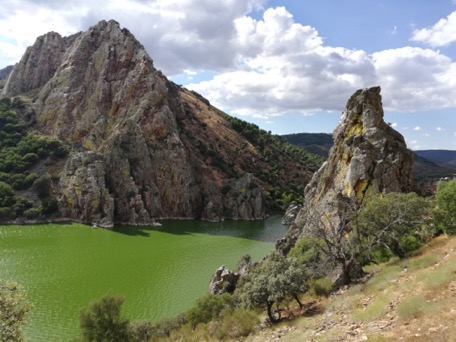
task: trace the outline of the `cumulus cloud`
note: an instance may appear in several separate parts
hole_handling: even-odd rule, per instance
[[[456,11],[449,14],[447,18],[443,18],[438,21],[435,25],[429,28],[425,28],[419,29],[413,31],[412,40],[422,42],[433,47],[439,47],[448,45],[456,41]]]
[[[408,111],[456,106],[456,62],[438,51],[414,47],[405,47],[371,53],[361,50],[327,45],[316,28],[295,21],[292,14],[284,7],[263,9],[268,0],[171,0],[163,1],[141,0],[74,0],[69,3],[58,0],[14,0],[3,5],[0,17],[1,34],[5,39],[0,36],[0,67],[19,60],[26,47],[34,43],[36,36],[52,30],[67,35],[83,30],[103,19],[114,19],[129,29],[146,48],[157,67],[169,76],[184,74],[195,83],[186,86],[201,93],[215,105],[231,113],[267,118],[290,112],[297,112],[307,115],[321,111],[341,111],[347,99],[356,89],[378,85],[382,87],[383,104],[387,110]],[[423,30],[447,32],[454,20],[452,14],[439,26]],[[215,76],[201,83],[198,74],[202,71],[209,71]],[[416,30],[413,37],[421,37],[424,33]]]
[[[283,7],[266,9],[261,21],[246,16],[235,21],[239,39],[238,44],[238,69],[216,75],[212,80],[189,85],[189,87],[208,96],[213,103],[241,115],[249,113],[275,115],[290,111],[307,113],[318,110],[338,110],[352,92],[359,87],[375,85],[376,80],[374,67],[365,51],[325,46],[322,39],[315,28],[295,23],[290,13]]]
[[[377,52],[372,55],[372,60],[376,70],[378,83],[382,85],[384,101],[384,105],[389,109],[403,111],[409,111],[456,106],[456,64],[448,57],[436,51],[414,47],[404,47],[402,48],[394,49]]]
[[[441,132],[443,132],[447,130],[441,127],[437,127],[436,130],[436,131]]]
[[[416,126],[416,128],[415,126],[413,130],[416,131],[420,131],[421,129],[421,127],[420,126]]]

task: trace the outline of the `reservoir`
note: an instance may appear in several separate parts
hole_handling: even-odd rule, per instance
[[[34,305],[23,330],[28,341],[68,341],[79,335],[78,318],[80,310],[104,294],[122,295],[125,299],[122,312],[130,320],[143,319],[155,321],[181,313],[189,309],[197,299],[206,293],[211,276],[218,267],[224,265],[233,270],[243,255],[249,254],[256,262],[273,250],[275,241],[285,235],[287,228],[281,224],[281,217],[273,216],[264,221],[228,221],[217,223],[198,221],[163,220],[161,227],[117,227],[112,230],[98,229],[76,223],[17,226],[0,226],[0,279],[15,281],[26,290],[28,300]]]

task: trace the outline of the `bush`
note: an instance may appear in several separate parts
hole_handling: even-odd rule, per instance
[[[14,192],[10,185],[7,184],[3,182],[0,182],[0,207],[9,207],[13,205],[16,201]]]
[[[150,341],[154,337],[156,337],[156,330],[154,326],[150,321],[141,320],[139,321],[135,321],[131,323],[128,327],[128,342],[143,342]]]
[[[189,310],[186,315],[186,319],[191,325],[194,329],[199,323],[206,323],[212,320],[218,319],[222,311],[228,309],[234,310],[236,308],[237,304],[236,298],[229,294],[225,293],[220,296],[209,294],[197,300],[196,306]]]
[[[123,297],[110,295],[106,295],[94,302],[87,308],[82,310],[80,314],[80,328],[81,328],[84,341],[123,342],[128,341],[128,331],[129,321],[121,318],[120,313],[122,304],[124,300]]]
[[[259,322],[259,318],[255,312],[241,309],[242,310],[231,311],[227,311],[223,313],[222,321],[218,325],[215,332],[215,336],[220,340],[223,340],[227,338],[234,339],[238,339],[247,336],[252,333]]]
[[[23,341],[21,331],[21,327],[25,321],[27,315],[31,308],[31,306],[26,299],[23,291],[16,283],[12,282],[0,281],[0,341]]]
[[[438,183],[436,192],[435,199],[437,206],[434,212],[434,221],[438,228],[450,235],[456,234],[456,179],[451,181],[443,181]]]

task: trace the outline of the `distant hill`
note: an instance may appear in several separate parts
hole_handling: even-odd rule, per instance
[[[0,69],[0,80],[6,80],[6,79],[9,75],[13,68],[13,66],[8,66],[2,69]]]
[[[289,143],[301,148],[311,153],[317,154],[326,158],[328,157],[329,150],[333,144],[333,139],[332,134],[326,133],[298,133],[294,134],[282,135],[283,139]]]
[[[456,167],[456,151],[448,150],[423,150],[421,151],[416,151],[415,153],[421,157],[425,158],[425,159],[439,163],[448,164]]]

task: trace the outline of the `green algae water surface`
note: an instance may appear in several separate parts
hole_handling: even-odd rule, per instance
[[[179,314],[190,308],[197,298],[205,294],[212,274],[219,266],[224,265],[232,269],[244,254],[250,254],[254,260],[259,260],[274,248],[274,242],[284,236],[287,228],[280,223],[280,217],[273,217],[263,221],[228,221],[220,223],[211,223],[199,221],[164,221],[162,227],[119,227],[112,230],[96,229],[78,224],[56,224],[21,226],[0,226],[0,279],[16,281],[24,287],[33,306],[24,330],[28,341],[68,341],[78,336],[78,317],[80,309],[88,306],[90,302],[107,293],[125,296],[123,312],[131,320],[140,319],[157,320]]]

